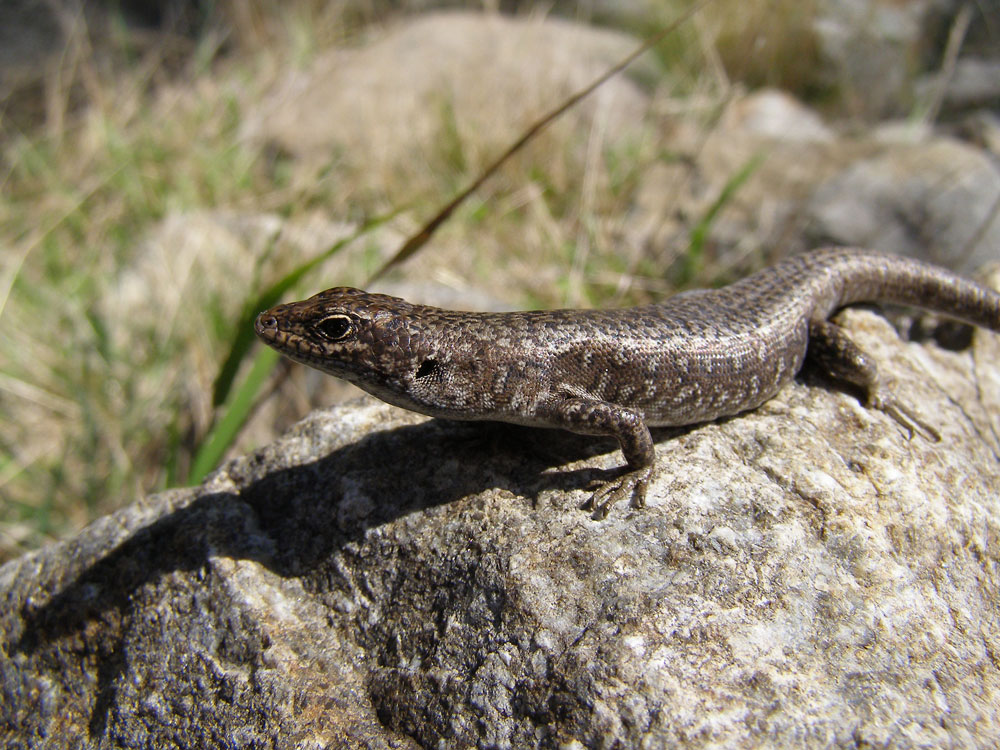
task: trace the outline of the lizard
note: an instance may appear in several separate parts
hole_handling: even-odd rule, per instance
[[[938,441],[938,433],[896,397],[873,361],[830,316],[840,308],[857,303],[891,303],[923,307],[1000,333],[1000,294],[944,268],[904,257],[851,248],[825,248],[790,257],[722,288],[686,291],[658,303],[619,309],[571,309],[497,313],[452,311],[414,304],[395,297],[344,287],[329,289],[303,301],[279,305],[256,316],[255,334],[286,357],[351,382],[388,403],[431,416],[462,420],[491,420],[616,438],[626,462],[617,476],[599,486],[584,506],[603,519],[615,503],[630,495],[634,507],[642,507],[657,460],[649,427],[691,425],[752,410],[772,397],[799,372],[807,355],[832,376],[860,388],[868,407],[883,411],[910,431]]]

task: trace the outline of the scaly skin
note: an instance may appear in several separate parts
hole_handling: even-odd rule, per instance
[[[641,507],[656,458],[648,427],[693,424],[755,408],[771,397],[800,370],[810,341],[810,354],[837,376],[865,389],[870,407],[881,409],[909,428],[937,434],[895,399],[879,378],[874,364],[828,317],[840,307],[859,302],[888,302],[924,307],[996,331],[1000,330],[1000,294],[937,266],[863,250],[830,248],[792,257],[722,289],[689,292],[656,304],[616,310],[564,310],[504,313],[459,312],[412,304],[398,298],[347,288],[330,289],[301,302],[278,306],[257,316],[256,334],[283,355],[351,382],[389,403],[432,416],[472,420],[495,420],[617,438],[629,470],[596,491],[591,501],[596,517],[604,517],[615,502],[629,495]]]

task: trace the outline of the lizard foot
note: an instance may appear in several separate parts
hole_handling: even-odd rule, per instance
[[[593,510],[592,516],[596,521],[606,518],[612,507],[619,501],[631,495],[633,507],[640,508],[645,507],[645,498],[652,472],[652,466],[647,466],[639,469],[628,471],[619,477],[603,483],[582,506],[583,510]]]
[[[807,356],[831,377],[852,384],[868,394],[865,401],[866,406],[884,412],[907,430],[912,435],[919,432],[933,442],[941,441],[937,430],[926,422],[914,411],[902,403],[895,397],[891,388],[880,378],[875,361],[852,340],[844,329],[828,320],[814,320],[809,323],[809,345]]]
[[[888,387],[883,384],[871,392],[867,400],[867,407],[882,411],[909,431],[911,439],[914,433],[920,433],[932,442],[940,442],[941,438],[940,433],[932,426],[921,418],[917,412],[907,406],[896,398]]]

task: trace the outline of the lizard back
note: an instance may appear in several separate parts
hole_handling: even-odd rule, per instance
[[[918,261],[861,250],[825,249],[793,257],[721,289],[686,292],[660,303],[615,310],[559,310],[505,313],[459,312],[412,304],[401,299],[342,287],[325,291],[305,301],[276,307],[258,317],[257,333],[285,355],[347,380],[391,403],[428,414],[459,419],[490,419],[552,427],[545,406],[554,399],[577,397],[629,407],[652,426],[689,424],[752,409],[767,400],[800,369],[807,350],[810,322],[822,320],[844,305],[865,301],[909,304],[933,309],[994,330],[1000,329],[1000,295],[946,270]]]

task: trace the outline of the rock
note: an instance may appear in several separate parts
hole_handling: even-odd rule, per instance
[[[380,39],[359,48],[333,50],[317,59],[310,69],[283,82],[261,108],[261,118],[247,127],[252,136],[272,141],[295,156],[318,159],[334,153],[374,174],[400,169],[400,164],[413,163],[413,153],[433,154],[465,143],[498,147],[486,156],[494,157],[536,119],[633,50],[639,41],[622,33],[595,29],[566,20],[513,18],[487,14],[454,12],[430,14],[410,19]],[[608,139],[638,129],[649,99],[627,76],[613,78],[569,117],[591,123],[597,118]],[[656,74],[649,57],[636,69],[649,77]],[[454,160],[467,157],[456,152]]]
[[[925,127],[889,122],[860,138],[834,133],[814,113],[785,94],[763,90],[732,99],[711,133],[698,128],[695,117],[678,119],[669,142],[674,151],[687,157],[647,165],[638,184],[626,230],[629,245],[651,249],[664,265],[687,254],[693,228],[711,216],[710,259],[721,267],[738,266],[745,257],[765,252],[776,258],[821,245],[856,245],[923,259],[967,273],[1000,259],[1000,221],[996,220],[1000,191],[1000,172],[990,152],[995,126],[987,117],[967,120],[961,132],[979,143],[968,143],[937,134]],[[726,196],[717,214],[713,214],[721,197]],[[737,181],[750,166],[746,181]]]
[[[800,218],[805,202],[819,184],[874,147],[839,136],[812,110],[782,91],[764,89],[732,97],[717,121],[708,127],[699,113],[682,114],[671,122],[671,132],[663,139],[677,157],[669,161],[659,160],[643,167],[626,227],[631,245],[648,249],[663,267],[687,254],[693,228],[710,221],[710,252],[720,268],[738,267],[745,258],[764,251],[774,258],[807,248],[788,244],[801,238]],[[713,217],[718,201],[728,192],[717,215]],[[738,179],[749,168],[745,182]]]
[[[915,106],[920,109],[937,96],[938,81],[942,68],[948,69],[949,44],[955,44],[958,56],[946,85],[942,103],[947,113],[997,102],[998,91],[996,82],[997,46],[993,30],[997,19],[996,3],[968,4],[953,0],[820,0],[813,25],[821,55],[820,76],[829,84],[840,88],[842,97],[857,113],[869,117],[911,115]]]
[[[60,23],[58,8],[25,0],[8,0],[0,5],[0,92],[5,96],[9,94],[10,90],[29,81],[40,79],[53,57],[66,42],[66,34]]]
[[[825,124],[820,116],[785,92],[772,89],[761,89],[733,102],[733,106],[726,110],[724,128],[785,142],[829,143],[835,139],[834,132]]]
[[[644,248],[664,266],[688,253],[694,226],[709,222],[707,254],[719,268],[738,267],[748,255],[776,258],[825,244],[855,245],[924,259],[967,273],[1000,259],[1000,220],[996,220],[1000,196],[1000,172],[990,151],[996,127],[989,118],[968,119],[954,130],[975,141],[971,143],[936,134],[925,126],[890,122],[859,137],[837,133],[803,105],[783,93],[764,90],[733,98],[709,133],[690,115],[675,120],[669,143],[680,158],[652,163],[643,169],[626,224],[629,245]]]
[[[957,61],[953,74],[945,87],[942,104],[949,110],[965,110],[980,107],[996,106],[1000,101],[1000,59],[965,58]],[[931,100],[937,87],[941,85],[939,72],[921,79],[916,82],[918,94],[923,101]]]
[[[853,396],[797,381],[754,413],[685,431],[657,432],[659,464],[644,511],[618,507],[601,523],[579,509],[594,469],[621,463],[614,446],[552,432],[431,420],[368,400],[313,414],[276,443],[229,463],[201,487],[158,494],[91,525],[74,538],[31,553],[0,568],[0,724],[7,747],[671,747],[988,746],[1000,742],[1000,595],[997,583],[997,547],[1000,536],[1000,336],[980,334],[969,352],[900,341],[882,317],[855,309],[841,318],[904,395],[943,432],[940,444],[907,438],[889,417],[862,408]]]
[[[986,110],[981,110],[973,113],[954,125],[955,130],[961,137],[982,148],[995,157],[1000,156],[1000,115]]]
[[[933,6],[931,0],[918,0],[900,3],[889,0],[821,0],[815,26],[824,62],[823,69],[831,85],[842,87],[846,98],[853,101],[855,108],[870,116],[898,114],[903,101],[907,100],[910,79],[921,45],[925,43],[921,31]]]
[[[815,242],[867,246],[890,252],[923,258],[956,269],[970,272],[986,263],[1000,260],[1000,221],[996,221],[1000,190],[1000,171],[987,154],[971,146],[944,137],[912,146],[898,145],[873,158],[859,160],[820,186],[814,193],[807,208],[810,234]]]

